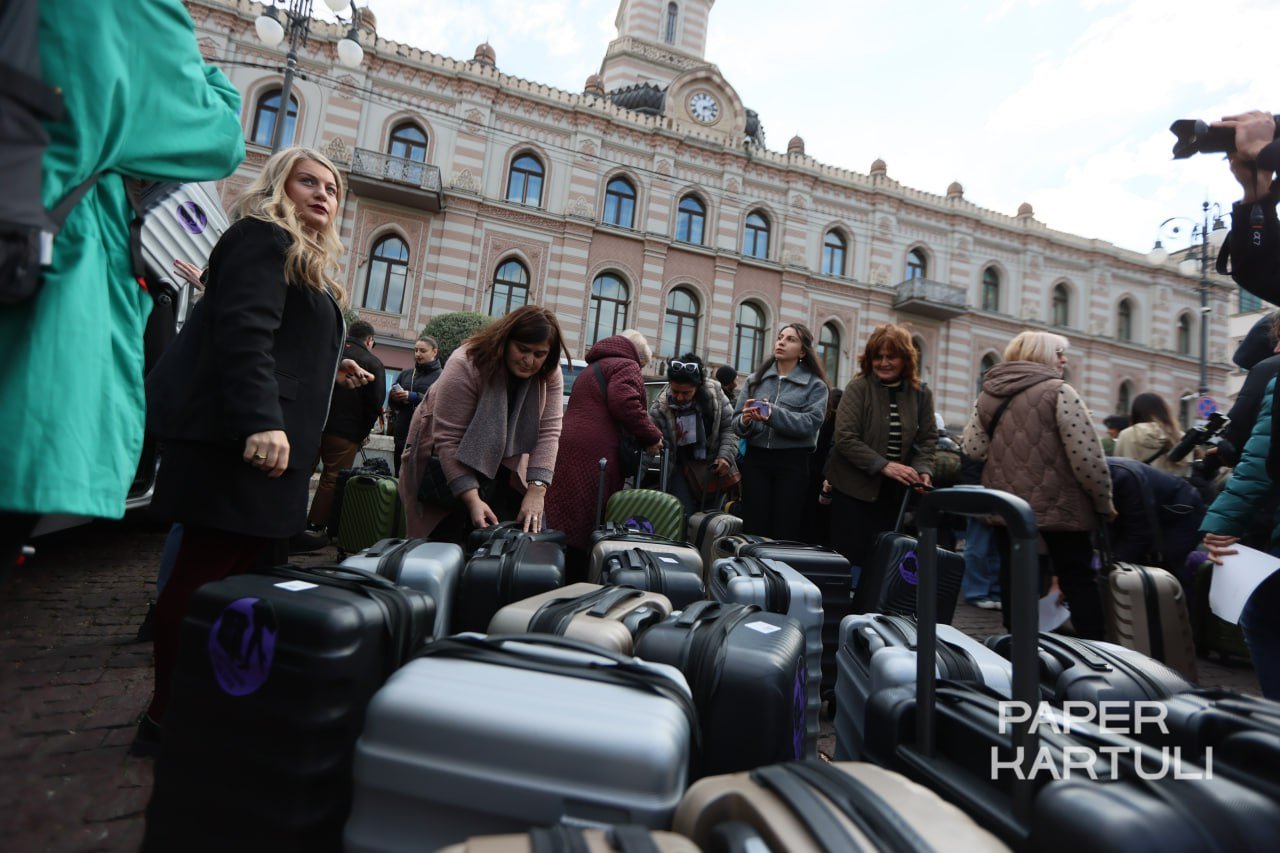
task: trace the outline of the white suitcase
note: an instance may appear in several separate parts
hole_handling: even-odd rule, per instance
[[[837,761],[862,759],[866,707],[872,694],[885,688],[915,684],[917,676],[916,623],[913,617],[884,614],[854,614],[842,619],[836,656],[837,667],[835,729]],[[1007,698],[1011,694],[1011,662],[950,625],[937,624],[938,649],[936,670],[938,677],[956,681],[981,682]]]
[[[424,539],[404,539],[392,538],[382,540],[343,561],[342,566],[382,576],[400,585],[426,593],[432,597],[436,606],[436,616],[432,634],[432,640],[450,635],[452,607],[464,562],[462,549],[454,543],[430,542]]]
[[[561,823],[599,827],[628,822],[665,830],[690,778],[691,750],[698,723],[689,688],[678,669],[621,656],[568,640],[542,635],[506,639],[463,634],[429,644],[418,658],[397,671],[371,701],[355,755],[353,808],[345,832],[346,851],[424,851],[464,841],[474,835],[526,831],[531,827]]]
[[[805,747],[804,757],[816,757],[820,724],[821,694],[822,631],[824,619],[821,590],[811,581],[782,561],[749,557],[733,557],[714,561],[710,572],[709,595],[715,601],[759,606],[762,610],[791,617],[801,626],[805,637],[806,679]]]

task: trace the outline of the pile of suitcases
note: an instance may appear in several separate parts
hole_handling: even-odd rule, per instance
[[[587,583],[564,585],[563,537],[553,530],[530,536],[509,523],[475,533],[466,547],[414,539],[384,539],[336,566],[241,575],[199,589],[187,618],[147,824],[146,849],[401,850],[807,850],[1264,849],[1280,834],[1280,705],[1202,691],[1143,654],[1116,646],[1034,634],[1034,589],[1015,580],[1014,633],[982,644],[937,622],[935,531],[939,513],[1005,514],[1015,541],[1015,559],[1034,559],[1034,528],[1024,504],[1001,493],[963,488],[933,492],[920,507],[919,614],[850,614],[850,564],[832,550],[744,536],[730,515],[690,518],[687,544],[607,523],[597,531]],[[1169,710],[1170,733],[1126,737],[1077,721],[1054,733],[1002,717],[1009,698],[1048,708],[1107,702],[1137,717],[1132,701],[1160,699]],[[1098,779],[1018,779],[1011,768],[1030,769],[1033,744],[1054,757],[1104,745],[1137,757]],[[1212,781],[1145,779],[1141,760],[1176,745],[1186,766],[1201,767],[1206,750],[1214,752]],[[818,757],[819,712],[824,694],[835,698],[836,763]]]

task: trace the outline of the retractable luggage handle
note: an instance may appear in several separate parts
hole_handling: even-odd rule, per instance
[[[916,750],[929,759],[934,755],[935,718],[937,691],[935,665],[937,646],[938,529],[945,514],[975,517],[998,515],[1004,520],[1011,542],[1011,630],[1012,698],[1034,709],[1039,705],[1038,606],[1038,532],[1033,511],[1025,500],[1009,493],[980,486],[958,486],[926,493],[917,507],[917,523],[920,533],[917,603],[917,653]],[[1013,744],[1023,754],[1022,779],[1013,789],[1014,818],[1026,825],[1030,823],[1034,784],[1031,764],[1035,760],[1038,737],[1032,727],[1034,715],[1013,723]]]
[[[598,466],[599,470],[596,509],[595,528],[600,528],[602,524],[604,505],[604,495],[606,475],[606,470],[608,462],[607,458],[603,457],[598,460]]]
[[[667,492],[668,480],[668,470],[670,449],[664,442],[660,453],[655,455],[660,461],[660,476],[659,491]],[[641,449],[639,455],[639,461],[634,484],[636,489],[642,488],[643,475],[646,469],[646,459],[651,456]]]

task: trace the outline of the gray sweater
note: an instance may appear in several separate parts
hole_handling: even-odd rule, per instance
[[[825,417],[829,389],[825,383],[803,363],[798,363],[786,377],[779,377],[775,365],[770,366],[754,389],[748,392],[749,380],[739,392],[734,411],[733,427],[735,434],[746,438],[749,446],[770,449],[815,449],[818,435]],[[748,399],[768,399],[772,412],[766,422],[753,422],[744,426],[740,415]]]

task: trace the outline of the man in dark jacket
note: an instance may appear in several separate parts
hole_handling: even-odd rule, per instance
[[[399,475],[402,454],[412,417],[416,409],[426,397],[430,388],[441,375],[442,369],[438,355],[438,343],[433,337],[422,336],[414,344],[414,366],[401,371],[389,394],[388,401],[393,414],[394,459],[395,473]]]
[[[1186,479],[1168,474],[1136,460],[1113,457],[1107,459],[1113,486],[1113,499],[1118,515],[1107,527],[1111,556],[1118,561],[1163,567],[1181,578],[1187,557],[1196,547],[1200,540],[1199,528],[1205,516],[1206,506],[1198,491]]]
[[[343,357],[349,358],[374,375],[374,381],[355,389],[335,387],[330,402],[329,412],[322,436],[319,457],[324,467],[308,516],[308,532],[316,542],[317,547],[326,543],[321,532],[330,521],[339,471],[351,467],[360,448],[370,433],[382,410],[382,394],[385,387],[384,366],[372,353],[374,346],[374,330],[371,324],[358,320],[348,328]],[[295,542],[295,551],[308,542]]]

